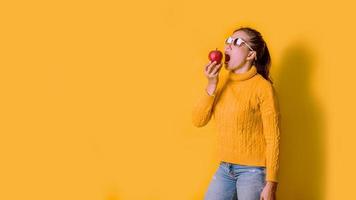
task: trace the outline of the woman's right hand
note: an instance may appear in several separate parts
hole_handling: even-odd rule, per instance
[[[215,91],[217,87],[218,82],[219,72],[221,68],[222,64],[216,64],[216,61],[212,62],[211,61],[206,65],[205,70],[205,76],[207,77],[208,81],[208,85],[206,89],[206,90],[209,95],[214,95]]]
[[[218,82],[218,77],[222,64],[223,63],[217,64],[216,65],[216,61],[212,62],[210,61],[205,67],[205,76],[207,77],[209,84],[217,84]]]

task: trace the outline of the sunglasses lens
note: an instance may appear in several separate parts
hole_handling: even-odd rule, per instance
[[[237,46],[241,46],[242,40],[239,38],[238,38],[234,41],[234,45]]]
[[[241,45],[243,42],[244,41],[239,38],[236,38],[234,39],[230,37],[225,40],[225,44],[233,44],[235,46],[239,46],[237,47],[241,46]]]
[[[231,39],[230,37],[225,40],[225,44],[230,44],[231,42],[230,38]]]

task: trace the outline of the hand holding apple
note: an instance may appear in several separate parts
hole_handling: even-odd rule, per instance
[[[205,67],[205,72],[204,70],[205,75],[208,79],[208,81],[210,85],[219,83],[218,82],[218,77],[220,70],[222,66],[222,63],[218,64],[217,65],[217,61],[210,61]]]
[[[209,81],[209,83],[217,83],[218,79],[218,75],[221,68],[222,63],[221,63],[223,56],[222,52],[220,51],[216,48],[215,50],[209,52],[209,53],[208,57],[210,61],[206,67],[205,68],[205,74],[207,77]]]
[[[205,70],[205,76],[207,77],[208,81],[208,85],[206,89],[206,90],[209,95],[213,95],[217,87],[219,79],[219,77],[218,75],[222,65],[221,63],[219,64],[218,65],[216,61],[211,61],[206,65]]]
[[[216,49],[217,50],[210,51],[208,57],[210,61],[205,67],[204,74],[205,72],[205,75],[208,79],[208,85],[206,89],[206,90],[209,95],[213,95],[217,87],[218,81],[218,75],[222,65],[221,63],[223,55],[220,51]]]

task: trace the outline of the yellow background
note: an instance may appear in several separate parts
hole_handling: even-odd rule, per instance
[[[217,167],[214,137],[214,123],[209,123],[205,128],[194,128],[191,123],[191,108],[206,83],[202,67],[208,62],[207,55],[209,51],[216,48],[223,49],[223,41],[236,27],[250,26],[260,31],[268,44],[273,62],[271,72],[280,100],[282,113],[281,176],[278,192],[279,200],[334,200],[354,198],[356,138],[355,106],[356,66],[354,50],[356,44],[354,22],[356,15],[351,1],[315,1],[303,0],[291,2],[285,1],[182,1],[3,1],[0,5],[0,102],[0,199],[7,200],[33,199],[38,200],[195,200],[202,199],[211,178]]]

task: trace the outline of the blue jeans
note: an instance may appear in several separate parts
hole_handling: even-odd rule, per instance
[[[205,194],[204,200],[260,200],[260,195],[266,183],[265,178],[266,168],[262,166],[250,166],[234,164],[222,161],[221,161],[218,168],[213,177]]]

